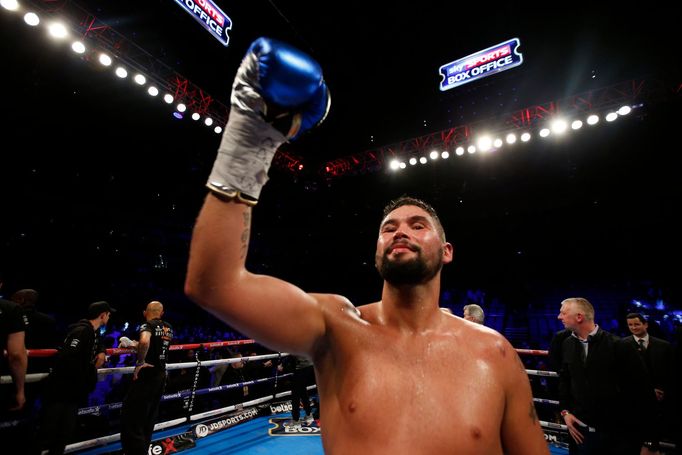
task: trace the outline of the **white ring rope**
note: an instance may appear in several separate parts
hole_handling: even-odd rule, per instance
[[[176,426],[188,422],[193,422],[217,415],[260,404],[279,398],[291,395],[292,391],[286,391],[280,393],[225,407],[189,416],[155,424],[153,432]],[[107,445],[120,440],[120,433],[110,435],[96,438],[67,445],[65,449],[65,453],[69,453],[84,449]],[[315,384],[307,387],[308,390],[316,389]]]
[[[201,366],[212,366],[222,364],[230,364],[260,360],[264,360],[278,358],[290,355],[286,353],[270,354],[264,355],[211,360],[201,362]],[[97,375],[102,375],[115,373],[126,374],[133,374],[135,367],[115,367],[113,368],[101,368],[97,370]],[[167,364],[167,371],[186,368],[193,368],[197,366],[197,361],[192,362],[187,362]],[[30,383],[38,382],[47,377],[50,373],[34,373],[32,374],[27,374],[25,382]],[[10,375],[0,376],[0,384],[8,384],[12,383],[12,378]]]

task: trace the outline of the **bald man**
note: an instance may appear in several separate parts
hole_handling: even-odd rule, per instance
[[[162,302],[152,301],[147,306],[144,312],[145,321],[139,328],[139,341],[132,341],[122,336],[119,347],[133,347],[137,349],[137,359],[131,387],[123,403],[121,426],[121,439],[123,451],[126,455],[147,454],[151,439],[160,401],[162,397],[166,381],[166,366],[167,354],[173,335],[173,329],[171,325],[161,319],[164,312]]]

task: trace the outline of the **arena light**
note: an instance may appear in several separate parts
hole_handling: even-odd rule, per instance
[[[481,136],[477,141],[478,149],[483,152],[486,152],[490,150],[492,146],[492,140],[489,136],[485,135],[486,136]]]
[[[104,66],[110,66],[112,63],[112,59],[107,54],[101,53],[99,56],[98,61]]]
[[[502,139],[498,138],[496,138],[493,142],[493,146],[497,149],[501,148],[503,144],[503,143]]]
[[[193,113],[191,117],[193,119],[191,120],[198,121],[200,118],[200,114],[195,112],[196,113]]]
[[[450,158],[449,157],[450,155],[448,151],[443,151],[441,154],[441,158],[444,159]]]
[[[473,154],[476,153],[476,147],[474,145],[470,145],[467,149],[467,151],[469,154]]]
[[[458,146],[455,151],[455,152],[457,156],[461,156],[463,155],[465,150],[464,149],[462,146]]]
[[[211,126],[213,123],[213,119],[209,117],[207,117],[204,122],[206,126]]]
[[[509,133],[506,137],[506,142],[509,144],[513,144],[516,142],[517,138],[515,134],[511,133]]]
[[[176,107],[176,109],[180,112],[185,112],[186,110],[186,105],[183,103],[179,103]]]
[[[414,157],[413,157],[409,159],[409,164],[412,165],[416,165],[417,161],[418,160]]]
[[[524,142],[528,142],[531,138],[531,134],[527,132],[524,132],[521,136],[521,141]]]
[[[420,157],[419,162],[422,164],[426,164],[428,160],[427,159],[426,157]]]
[[[30,26],[37,26],[40,22],[40,20],[37,14],[32,12],[29,12],[24,15],[24,22]]]
[[[19,7],[19,3],[15,0],[0,0],[0,6],[10,11],[16,11]]]
[[[561,119],[557,119],[552,122],[551,127],[552,132],[556,134],[562,134],[567,131],[568,126],[565,120]]]
[[[171,104],[173,101],[174,100],[172,95],[168,94],[165,94],[163,99],[167,104]]]
[[[543,128],[539,131],[539,135],[544,138],[544,137],[548,137],[550,134],[550,129],[548,128]]]
[[[587,121],[588,125],[594,125],[598,123],[599,121],[599,116],[595,114],[591,114],[593,115],[588,116]]]
[[[399,169],[400,165],[400,162],[397,160],[392,160],[390,163],[390,169],[395,170]]]
[[[140,74],[136,74],[134,77],[134,81],[139,85],[144,85],[146,82],[146,78],[144,75]]]
[[[74,41],[71,46],[72,49],[75,53],[82,54],[84,53],[86,49],[84,44],[82,42],[78,41]]]
[[[575,120],[571,123],[571,127],[573,130],[577,130],[579,129],[583,126],[583,122],[580,120]]]
[[[618,109],[617,114],[623,116],[628,115],[632,110],[632,108],[631,107],[626,105],[627,106],[622,106],[622,107]]]
[[[610,112],[605,116],[605,120],[608,122],[612,122],[616,120],[618,116],[619,115],[615,112]]]
[[[48,31],[51,36],[57,39],[62,39],[67,38],[68,32],[65,26],[62,23],[56,22],[48,25]]]
[[[154,97],[158,95],[159,91],[155,86],[150,86],[147,90],[147,91],[149,95]]]
[[[216,134],[220,134],[222,132],[222,128],[220,126],[216,126],[214,129],[214,131]]]
[[[429,156],[431,160],[435,160],[439,158],[439,154],[438,151],[434,150],[432,151],[431,151]]]
[[[122,67],[117,67],[115,71],[116,76],[117,76],[122,79],[127,77],[128,73],[126,69]]]
[[[405,169],[406,167],[406,163],[402,162],[400,162],[400,169]]]

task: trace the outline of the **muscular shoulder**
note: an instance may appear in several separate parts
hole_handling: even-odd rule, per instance
[[[506,377],[510,371],[517,373],[525,370],[515,349],[507,339],[498,332],[485,326],[467,321],[457,317],[454,323],[456,328],[467,341],[467,346],[477,358],[485,361],[493,370],[502,374]]]
[[[467,337],[480,349],[501,360],[516,356],[516,352],[507,339],[498,332],[482,325],[463,320],[464,326],[463,330],[467,333]]]
[[[314,298],[318,305],[320,305],[320,309],[324,312],[326,317],[330,317],[334,318],[341,317],[347,317],[351,316],[356,317],[359,315],[358,309],[354,306],[350,300],[343,296],[335,294],[308,294]]]

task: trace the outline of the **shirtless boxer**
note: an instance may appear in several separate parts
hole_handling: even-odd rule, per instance
[[[275,350],[307,356],[314,361],[323,420],[323,445],[327,454],[469,454],[548,454],[548,450],[536,415],[526,372],[512,346],[496,332],[438,310],[441,266],[452,261],[453,252],[434,209],[417,199],[403,198],[387,206],[377,239],[376,266],[385,281],[380,301],[356,309],[346,297],[329,294],[311,294],[274,277],[253,274],[245,269],[252,209],[267,178],[267,170],[278,145],[323,121],[329,107],[329,95],[319,67],[310,57],[280,42],[259,38],[249,49],[237,74],[231,97],[232,111],[207,185],[210,190],[195,226],[185,289],[193,300],[231,326]]]

